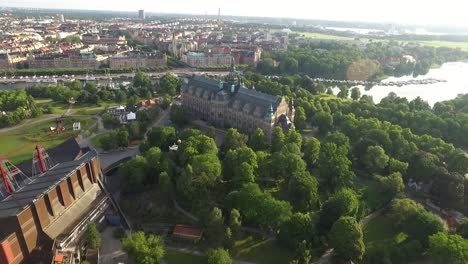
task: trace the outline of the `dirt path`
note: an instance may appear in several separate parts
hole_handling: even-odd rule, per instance
[[[205,253],[198,250],[192,249],[191,248],[177,247],[166,246],[166,249],[169,250],[181,253],[198,256],[206,256],[206,254]],[[252,262],[250,262],[238,260],[233,259],[232,262],[234,264],[256,264]]]
[[[45,118],[31,119],[27,119],[24,123],[10,127],[2,128],[0,129],[0,133],[10,132],[24,127],[26,126],[35,124],[54,119],[59,117],[63,115],[64,116],[69,116],[73,107],[73,106],[71,103],[69,107],[65,113],[63,114],[54,114],[46,115],[46,117]]]

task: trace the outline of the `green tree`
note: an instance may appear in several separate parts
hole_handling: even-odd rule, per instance
[[[129,141],[129,134],[125,129],[124,131],[123,129],[118,131],[115,138],[117,146],[123,148],[128,147]]]
[[[96,224],[92,223],[88,223],[86,233],[86,238],[88,242],[88,246],[93,249],[98,249],[101,245],[101,238],[100,233],[97,228]]]
[[[359,224],[355,218],[346,216],[337,220],[333,225],[329,235],[330,239],[330,245],[334,248],[337,255],[346,260],[350,260],[357,261],[361,260],[365,252],[365,246],[363,240],[363,233]]]
[[[350,189],[341,189],[325,202],[322,207],[320,213],[319,223],[319,227],[324,231],[328,231],[335,221],[339,219],[342,216],[356,216],[359,208],[359,200],[356,193]]]
[[[408,168],[408,163],[404,162],[391,158],[390,158],[388,163],[389,171],[390,174],[394,173],[398,173],[397,172],[403,175],[405,175],[406,172]]]
[[[193,171],[193,177],[192,181],[198,186],[205,186],[209,187],[213,186],[219,180],[221,173],[221,164],[219,159],[216,155],[210,154],[204,154],[198,155],[193,157],[191,164]]]
[[[275,152],[280,150],[283,146],[285,144],[286,138],[282,128],[277,126],[276,125],[273,129],[272,135],[271,138],[271,152]]]
[[[254,133],[249,139],[249,145],[252,149],[256,151],[265,150],[267,146],[266,139],[264,133],[264,132],[261,128],[257,128]]]
[[[224,241],[225,236],[224,238],[225,231],[224,220],[223,215],[221,209],[214,207],[210,212],[207,218],[206,223],[206,235],[209,242],[213,245],[220,246]]]
[[[297,129],[301,130],[306,128],[306,116],[304,108],[299,106],[299,107],[296,108],[295,116],[294,121],[294,123]]]
[[[165,151],[169,151],[169,146],[171,146],[176,142],[177,138],[176,133],[176,129],[173,127],[156,127],[158,128],[153,128],[148,132],[147,137],[148,141],[151,146],[155,146],[160,148],[161,150]]]
[[[188,121],[187,113],[186,112],[182,106],[174,105],[172,105],[170,111],[170,120],[175,124],[179,126],[181,126],[187,123]]]
[[[116,143],[113,136],[113,133],[108,133],[110,134],[105,134],[100,137],[99,140],[100,145],[102,149],[106,151],[109,150],[116,148]]]
[[[337,95],[337,97],[342,98],[348,98],[349,96],[349,88],[347,87],[342,87],[341,86],[340,91]]]
[[[160,173],[159,178],[159,187],[167,202],[169,202],[173,194],[173,185],[170,177],[167,172],[164,171]]]
[[[444,264],[444,263],[463,264],[468,263],[468,240],[458,235],[450,235],[440,232],[429,237],[429,254],[433,260],[437,263]]]
[[[323,111],[319,111],[321,112],[317,112],[312,118],[312,125],[317,126],[319,129],[320,134],[325,134],[331,130],[333,126],[333,118],[331,114]]]
[[[148,166],[147,160],[141,156],[135,156],[124,164],[121,168],[122,182],[122,187],[123,191],[134,191],[141,190],[144,186],[144,182],[146,179],[146,174]]]
[[[333,143],[326,143],[321,145],[319,160],[320,168],[320,176],[326,179],[327,184],[329,189],[334,190],[340,187],[344,187],[351,186],[354,179],[356,175],[350,170],[351,162],[347,156],[347,148],[342,146],[338,147]]]
[[[314,166],[317,162],[319,158],[320,152],[320,142],[317,138],[313,137],[311,138],[306,138],[304,142],[302,150],[303,150],[304,156],[303,154],[303,159],[306,161],[309,166],[309,167]]]
[[[187,139],[183,141],[178,150],[180,163],[184,166],[188,163],[191,162],[196,155],[206,154],[210,154],[217,155],[218,153],[218,149],[216,144],[214,140],[208,136],[199,134],[200,135],[191,136]]]
[[[132,235],[122,240],[122,247],[125,252],[134,260],[136,264],[158,264],[163,263],[163,259],[165,254],[164,241],[162,237],[153,235],[146,235],[142,231],[131,234]]]
[[[392,198],[396,196],[398,194],[403,192],[405,187],[404,185],[403,178],[401,174],[397,172],[398,173],[393,173],[387,177],[383,177],[379,178],[385,192],[389,194]]]
[[[288,190],[288,199],[296,210],[301,212],[310,211],[317,207],[318,199],[318,184],[317,179],[308,172],[304,172],[298,173],[292,175],[289,181]]]
[[[435,215],[429,212],[421,205],[409,199],[394,199],[391,204],[390,217],[393,223],[410,237],[419,241],[424,245],[427,246],[428,242],[428,237],[438,232],[444,231],[445,228],[441,220]]]
[[[151,86],[151,79],[148,75],[144,73],[139,71],[135,75],[132,82],[134,88],[150,88]]]
[[[247,147],[243,147],[235,150],[229,150],[226,155],[223,162],[223,174],[225,179],[227,180],[231,179],[235,181],[239,180],[242,182],[247,179],[254,176],[253,174],[258,167],[257,156],[255,152],[251,149]],[[247,163],[252,168],[244,168],[243,175],[239,176],[241,171],[239,169],[243,163]],[[251,177],[249,171],[252,170],[252,174]],[[246,178],[244,177],[249,176]]]
[[[162,94],[166,94],[171,96],[175,96],[180,90],[182,84],[181,83],[180,79],[172,74],[171,75],[170,73],[165,75],[160,79],[158,88],[158,92]]]
[[[298,71],[298,61],[295,59],[290,57],[286,57],[284,61],[283,59],[280,63],[279,67],[281,72],[285,72],[290,74],[292,75],[297,73]]]
[[[243,134],[238,132],[237,129],[231,128],[227,131],[227,132],[224,138],[223,144],[222,145],[222,149],[224,153],[227,153],[229,150],[234,149],[232,150],[246,146],[248,138],[247,136]]]
[[[310,213],[295,213],[288,220],[281,224],[280,229],[278,236],[279,241],[286,246],[292,249],[296,249],[299,244],[304,241],[312,242],[318,235],[314,227],[315,225],[315,220],[313,216],[311,217]]]
[[[361,93],[359,88],[357,87],[355,87],[351,89],[351,98],[355,101],[359,100],[360,96],[361,98]]]
[[[231,264],[232,262],[232,260],[228,251],[222,248],[218,248],[216,249],[210,249],[207,254],[207,264]]]
[[[274,199],[270,193],[262,192],[258,185],[254,183],[249,183],[244,185],[238,190],[232,192],[228,195],[227,199],[232,207],[233,208],[238,208],[245,220],[247,221],[256,223],[265,228],[272,227],[277,227],[291,216],[292,207],[286,202]]]
[[[239,237],[241,232],[242,225],[241,216],[239,210],[238,210],[234,208],[232,209],[231,209],[229,221],[229,227],[234,235],[235,237]]]
[[[379,172],[383,170],[387,166],[389,159],[389,158],[385,153],[384,149],[382,147],[378,146],[369,146],[365,155],[364,156],[364,162],[367,168],[372,172]]]
[[[254,170],[252,166],[248,163],[247,162],[243,162],[238,169],[240,171],[239,172],[236,178],[233,179],[237,186],[241,186],[246,183],[251,183],[255,182]]]
[[[461,227],[459,229],[459,233],[463,238],[468,239],[468,218],[464,218],[462,222]]]

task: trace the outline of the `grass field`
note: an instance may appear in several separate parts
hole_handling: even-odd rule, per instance
[[[401,235],[399,231],[393,229],[393,224],[390,219],[390,218],[385,215],[379,215],[368,223],[363,227],[364,239],[366,247],[371,247],[376,245],[380,243],[385,244],[389,243],[396,240],[399,240]]]
[[[67,110],[69,107],[69,105],[68,104],[56,102],[52,101],[52,99],[35,99],[36,104],[37,106],[43,108],[41,107],[49,106],[52,114],[64,114]]]
[[[94,147],[100,149],[102,148],[100,143],[100,139],[104,136],[108,134],[109,133],[105,133],[97,135],[92,138],[91,137],[91,142]]]
[[[244,239],[236,241],[235,246],[232,257],[236,259],[243,260],[260,264],[280,264],[289,263],[293,259],[294,253],[284,248],[277,245],[277,241],[267,240],[254,236],[246,236]]]
[[[78,104],[74,105],[71,111],[71,114],[82,115],[94,115],[98,114],[103,111],[106,107],[111,106],[117,106],[117,103],[107,102],[101,102],[99,106],[92,104]],[[38,107],[42,107],[49,106],[52,114],[64,114],[67,110],[69,108],[69,104],[57,102],[52,101],[52,99],[34,99]]]
[[[170,251],[167,251],[165,256],[164,258],[167,264],[189,264],[187,263],[194,264],[205,264],[206,262],[206,258],[201,256],[196,256],[172,251],[168,250]]]
[[[465,51],[468,51],[468,42],[459,42],[441,41],[420,41],[418,42],[422,44],[421,45],[429,46],[438,48],[439,47],[458,48],[459,48]]]
[[[46,121],[22,127],[10,132],[0,133],[0,156],[8,155],[9,160],[14,163],[18,163],[32,158],[32,152],[35,144],[39,144],[45,148],[52,148],[62,143],[71,137],[75,136],[80,132],[72,132],[72,126],[73,122],[81,122],[81,132],[91,130],[96,126],[96,120],[90,117],[83,117],[77,118],[65,117],[64,122],[65,132],[61,134],[52,134],[50,131],[50,127],[56,124],[52,121]]]

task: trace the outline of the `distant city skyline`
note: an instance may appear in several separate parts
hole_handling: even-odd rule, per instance
[[[60,0],[0,0],[0,6],[18,7],[80,9],[99,10],[128,11],[137,13],[140,8],[148,12],[161,13],[204,14],[217,15],[219,7],[222,15],[276,17],[304,19],[317,19],[339,21],[352,21],[392,23],[423,25],[438,25],[468,27],[468,22],[465,11],[468,5],[460,0],[447,0],[443,1],[425,0],[395,0],[391,1],[371,0],[356,0],[352,1],[340,0],[330,0],[318,2],[313,2],[309,0],[293,0],[276,2],[264,0],[251,1],[245,0],[230,1],[202,0],[195,1],[175,0],[164,2],[158,0],[158,3],[141,0],[126,1],[120,0],[70,0],[66,1]]]

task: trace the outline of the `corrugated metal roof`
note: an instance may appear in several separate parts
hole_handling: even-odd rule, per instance
[[[33,203],[35,199],[39,198],[45,194],[51,189],[59,184],[71,174],[78,169],[85,163],[89,162],[90,160],[98,155],[96,151],[92,150],[82,156],[76,160],[61,163],[52,168],[44,174],[42,176],[34,178],[31,183],[28,183],[23,187],[0,202],[0,218],[4,218],[14,216],[20,212],[24,208],[28,207]]]

